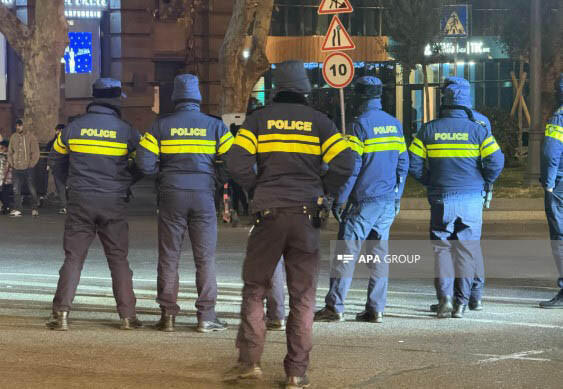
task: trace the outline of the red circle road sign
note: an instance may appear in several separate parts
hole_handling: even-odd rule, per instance
[[[343,88],[350,84],[354,76],[354,65],[352,59],[346,54],[342,52],[334,52],[325,59],[322,72],[325,80],[329,85],[335,88]]]

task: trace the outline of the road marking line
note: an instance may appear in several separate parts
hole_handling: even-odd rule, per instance
[[[477,362],[478,364],[487,363],[491,363],[506,360],[516,360],[533,361],[548,362],[552,359],[542,358],[530,358],[526,356],[531,355],[536,355],[545,353],[545,350],[532,350],[528,351],[519,352],[505,355],[497,355],[491,358],[481,360]]]

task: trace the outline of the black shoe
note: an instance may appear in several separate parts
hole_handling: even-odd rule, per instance
[[[543,301],[539,303],[540,308],[550,309],[563,308],[563,289],[561,289],[559,293],[552,298],[551,300],[547,301]]]
[[[68,312],[64,311],[59,312],[52,312],[52,313],[46,324],[47,327],[53,330],[62,331],[66,331],[69,329],[68,322]]]
[[[451,316],[453,317],[451,318],[463,318],[465,312],[467,307],[467,305],[463,304],[457,304],[457,302],[454,306],[454,309]]]
[[[324,308],[316,312],[314,316],[314,321],[321,322],[339,322],[344,321],[344,317],[343,313],[338,313],[334,311],[330,308],[328,307],[324,307]]]
[[[365,322],[378,323],[382,323],[383,319],[383,312],[374,312],[376,313],[366,310],[364,310],[356,315],[356,321]]]
[[[259,364],[249,364],[238,363],[238,364],[226,372],[223,376],[223,381],[233,381],[241,379],[261,379],[263,374],[262,370]]]
[[[165,332],[174,332],[175,330],[174,325],[175,327],[175,316],[162,313],[160,320],[156,323],[155,327],[159,330]]]
[[[206,333],[218,331],[222,331],[227,329],[227,324],[223,322],[222,322],[218,319],[216,319],[212,321],[203,321],[199,322],[197,327],[197,331],[202,333]]]
[[[143,327],[143,323],[135,317],[131,318],[122,318],[121,320],[121,324],[120,329],[125,330],[131,330],[141,328]]]
[[[473,311],[482,311],[483,309],[483,307],[482,300],[478,299],[480,300],[470,300],[468,306],[469,309]]]
[[[285,320],[277,320],[267,319],[266,322],[266,326],[267,330],[272,331],[285,331],[286,327],[285,324]]]
[[[445,296],[440,299],[440,303],[437,310],[437,317],[440,318],[446,318],[451,317],[451,312],[453,311],[452,298],[451,296]]]
[[[305,376],[299,377],[295,376],[291,376],[287,377],[286,385],[285,388],[288,389],[297,389],[306,388],[310,386],[310,382],[306,374]]]
[[[439,307],[439,304],[433,304],[431,305],[430,306],[430,311],[433,312],[437,312]]]

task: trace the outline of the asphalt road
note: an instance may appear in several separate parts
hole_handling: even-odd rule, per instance
[[[71,316],[71,330],[65,333],[49,331],[44,326],[54,292],[63,255],[61,240],[64,218],[49,210],[43,210],[39,218],[26,217],[16,220],[0,216],[0,388],[152,388],[161,387],[184,388],[278,388],[284,379],[282,360],[285,353],[285,339],[283,333],[269,333],[262,363],[266,380],[255,384],[229,384],[221,382],[221,374],[236,361],[235,340],[240,300],[240,273],[248,227],[220,227],[217,259],[219,290],[218,313],[231,326],[226,332],[204,335],[193,331],[196,322],[194,304],[196,294],[192,256],[187,245],[182,257],[180,303],[183,310],[177,321],[179,331],[168,335],[147,327],[129,332],[119,331],[107,265],[100,245],[97,241],[90,250]],[[536,307],[539,300],[551,298],[556,292],[548,265],[532,277],[488,279],[483,312],[469,312],[464,319],[436,320],[427,308],[435,299],[431,279],[392,279],[384,324],[354,323],[354,314],[362,310],[365,299],[366,280],[355,280],[348,301],[346,322],[333,324],[315,323],[313,350],[309,375],[315,388],[466,388],[561,388],[563,380],[563,310],[543,310]],[[134,204],[130,232],[131,240],[130,259],[138,302],[139,317],[147,324],[153,324],[160,315],[155,301],[156,271],[156,225],[150,201],[141,199]],[[487,238],[521,240],[545,238],[545,226],[539,220],[535,229],[526,228],[530,221],[513,220],[509,224],[498,220],[485,226],[490,232]],[[426,239],[425,220],[402,217],[394,228],[393,239]],[[317,306],[321,308],[328,283],[329,240],[334,237],[333,225],[323,232],[323,260],[317,297]]]

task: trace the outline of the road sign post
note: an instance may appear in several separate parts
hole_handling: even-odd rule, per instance
[[[339,89],[341,120],[341,128],[343,133],[346,133],[345,101],[344,88],[352,82],[354,75],[354,65],[352,59],[346,54],[340,51],[347,50],[354,50],[356,47],[351,37],[340,20],[337,14],[353,12],[353,8],[349,0],[322,0],[318,10],[318,15],[334,14],[332,21],[321,47],[321,51],[336,51],[328,55],[323,64],[323,68],[322,72],[325,80],[331,87]]]

